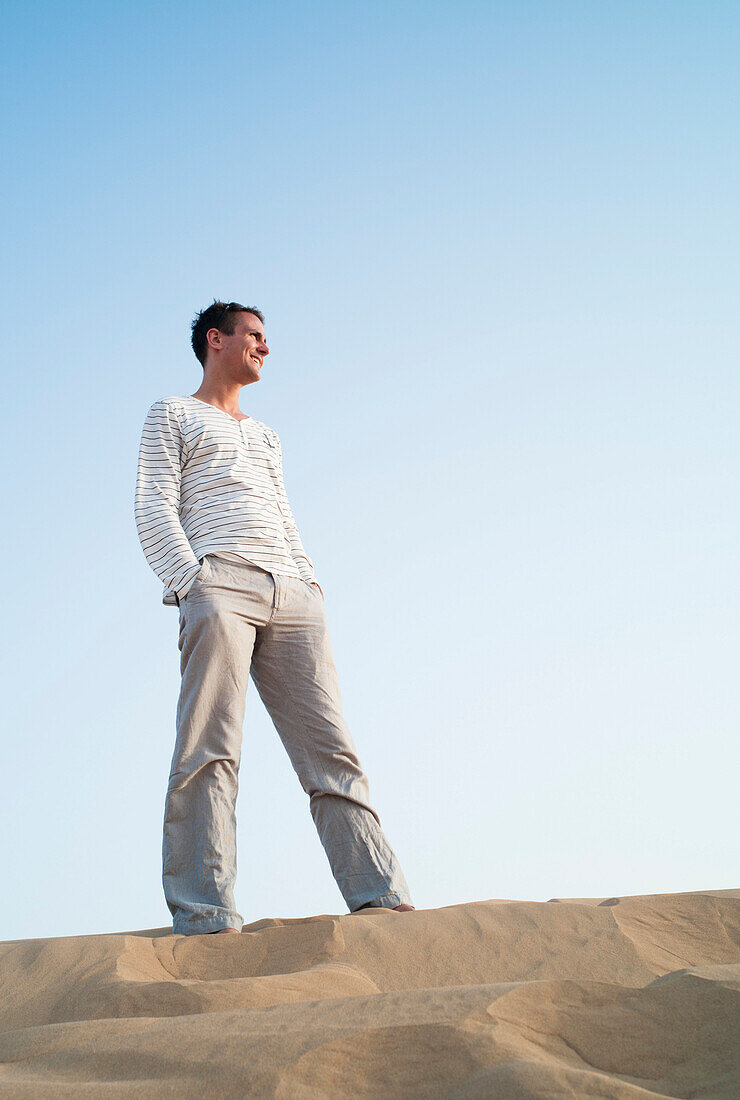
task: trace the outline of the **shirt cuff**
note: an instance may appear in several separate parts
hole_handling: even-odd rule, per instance
[[[174,589],[175,594],[178,600],[181,600],[186,596],[196,577],[202,568],[202,560],[198,560],[196,564],[197,567],[187,574],[185,581]]]

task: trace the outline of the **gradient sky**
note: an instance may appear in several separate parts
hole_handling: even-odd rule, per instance
[[[135,467],[142,422],[153,400],[196,391],[202,372],[188,345],[191,316],[218,295],[261,307],[272,352],[259,382],[242,392],[241,408],[281,434],[287,492],[323,591],[345,708],[378,812],[420,908],[493,898],[596,896],[737,887],[738,661],[738,363],[740,7],[735,3],[628,0],[617,2],[203,4],[178,3],[12,3],[6,7],[3,91],[4,204],[3,507],[5,526],[3,701],[3,939],[121,931],[169,924],[160,878],[161,828],[179,682],[178,619],[143,557],[132,518]],[[238,907],[246,919],[346,911],[287,756],[250,682],[238,803]]]

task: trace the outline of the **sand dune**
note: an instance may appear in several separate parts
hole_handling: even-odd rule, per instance
[[[563,899],[542,903],[494,900],[402,914],[383,909],[289,920],[265,919],[246,926],[240,936],[173,937],[169,929],[0,943],[0,1097],[280,1097],[450,1097],[513,1100],[549,1097],[646,1098],[651,1097],[740,1098],[740,891],[728,891],[599,899]]]

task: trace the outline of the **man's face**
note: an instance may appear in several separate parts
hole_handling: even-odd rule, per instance
[[[231,336],[214,329],[208,331],[218,333],[221,350],[219,357],[219,365],[230,377],[244,385],[259,380],[264,359],[269,353],[262,322],[253,313],[241,312],[236,315],[234,322],[234,332]]]

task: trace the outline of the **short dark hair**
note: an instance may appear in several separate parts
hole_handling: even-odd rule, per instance
[[[264,316],[259,309],[252,307],[247,307],[235,302],[225,302],[215,299],[212,304],[198,313],[192,323],[191,343],[194,352],[201,365],[205,367],[207,348],[206,334],[212,328],[217,328],[226,335],[233,335],[237,314],[243,312],[254,314],[264,325]]]

